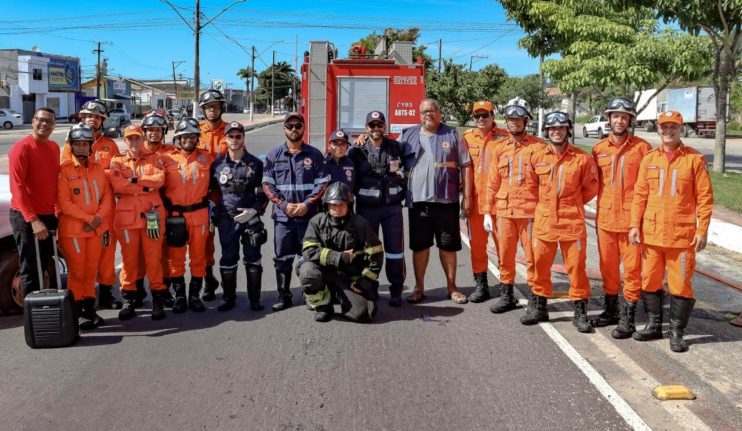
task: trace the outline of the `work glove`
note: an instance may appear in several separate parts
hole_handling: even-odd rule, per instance
[[[108,247],[110,244],[110,235],[109,231],[105,231],[102,236],[102,246],[104,247]]]
[[[364,276],[363,276],[351,284],[350,289],[354,292],[360,295],[369,300],[374,301],[378,299],[378,283]]]
[[[145,213],[146,225],[146,231],[147,235],[150,239],[157,240],[160,238],[160,231],[159,214],[155,211],[149,211]]]
[[[243,208],[237,208],[237,210],[241,212],[233,217],[234,221],[237,223],[244,223],[248,221],[253,218],[257,214],[257,210],[250,208],[247,209]]]
[[[493,232],[494,228],[494,226],[492,218],[490,214],[484,214],[484,219],[483,226],[485,231],[489,233]]]

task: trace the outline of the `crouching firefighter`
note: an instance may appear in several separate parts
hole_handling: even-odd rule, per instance
[[[380,241],[368,222],[362,217],[352,213],[353,193],[345,183],[337,182],[329,186],[323,198],[326,207],[325,211],[314,216],[310,221],[303,242],[303,261],[299,269],[299,278],[308,308],[315,311],[314,319],[321,322],[330,320],[334,313],[333,303],[340,302],[342,313],[349,319],[360,322],[372,320],[376,313],[376,301],[378,297],[378,276],[381,270],[384,258],[383,248]]]
[[[174,135],[174,139],[178,148],[163,157],[165,165],[165,182],[163,202],[168,213],[166,220],[166,237],[168,258],[169,278],[175,291],[174,313],[183,313],[189,308],[195,312],[204,312],[205,308],[200,298],[200,294],[206,269],[206,243],[210,232],[209,209],[207,198],[210,181],[210,167],[214,160],[206,150],[198,149],[200,130],[194,123],[193,119],[185,118],[178,123]],[[187,301],[185,279],[186,245],[190,262],[190,278]]]
[[[212,166],[211,173],[211,190],[220,192],[212,217],[214,225],[218,227],[219,239],[221,247],[220,269],[224,302],[217,307],[217,311],[228,311],[235,307],[236,299],[236,288],[240,243],[242,244],[243,260],[246,272],[248,297],[252,311],[259,311],[263,309],[260,298],[263,267],[262,263],[261,246],[267,242],[267,232],[260,218],[267,206],[268,200],[262,189],[263,165],[262,161],[247,151],[245,145],[245,131],[243,125],[237,122],[232,122],[227,125],[225,130],[228,150],[227,154],[220,156]]]

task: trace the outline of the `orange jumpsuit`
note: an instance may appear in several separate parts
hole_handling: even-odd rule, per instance
[[[620,288],[620,264],[623,264],[624,276],[623,292],[625,301],[636,302],[640,301],[641,281],[641,250],[639,246],[630,244],[628,237],[632,198],[634,193],[634,187],[639,171],[639,166],[644,155],[651,150],[651,145],[642,139],[629,134],[621,146],[615,146],[610,136],[600,141],[593,147],[592,155],[598,167],[599,183],[596,224],[600,265],[605,295],[618,295]]]
[[[220,156],[227,153],[227,144],[225,134],[225,128],[227,123],[222,120],[218,126],[214,129],[208,120],[204,120],[199,123],[201,133],[198,148],[207,150],[215,161]],[[215,239],[214,232],[210,230],[206,245],[206,266],[211,267],[215,266],[215,261],[214,257],[215,249],[214,241]]]
[[[550,145],[532,155],[528,171],[532,186],[537,191],[538,199],[535,212],[533,236],[534,274],[532,292],[538,296],[550,297],[552,293],[551,267],[559,245],[570,282],[569,299],[575,301],[590,298],[590,287],[586,272],[586,232],[584,212],[584,205],[596,196],[599,187],[597,168],[591,156],[584,151],[568,143],[565,152],[560,155],[555,152]]]
[[[161,291],[165,289],[163,281],[162,255],[164,236],[165,213],[158,189],[164,185],[164,174],[162,160],[153,154],[143,153],[139,158],[132,158],[126,151],[124,154],[114,157],[110,164],[112,185],[118,199],[115,215],[114,225],[121,248],[124,270],[120,273],[122,290],[136,292],[136,276],[139,272],[139,257],[143,256],[151,291]],[[147,236],[145,212],[154,209],[158,211],[160,223],[160,239],[152,239]],[[133,177],[137,177],[136,184],[129,181]]]
[[[112,286],[115,282],[115,264],[116,242],[112,228],[113,224],[114,211],[111,209],[107,223],[111,228],[111,240],[112,247],[107,247],[103,248],[98,264],[97,278],[97,282],[103,285]],[[91,150],[91,159],[98,163],[103,167],[108,179],[109,194],[113,197],[113,191],[110,187],[110,171],[109,167],[112,158],[120,153],[118,146],[113,140],[101,134],[93,144]],[[71,151],[69,146],[65,145],[62,150],[62,161],[65,162],[72,160]]]
[[[190,261],[190,272],[192,277],[204,277],[206,264],[205,254],[210,222],[208,205],[206,201],[210,180],[210,167],[214,160],[208,152],[204,150],[197,149],[189,154],[181,150],[174,151],[165,156],[165,179],[164,196],[169,215],[185,217],[188,234],[188,240],[187,244]],[[169,277],[182,277],[185,273],[186,246],[180,247],[168,246]],[[186,211],[182,208],[178,212],[178,207],[195,206],[200,204],[206,205],[198,209]]]
[[[519,239],[527,260],[527,281],[531,286],[534,278],[534,269],[531,243],[534,213],[538,196],[534,187],[529,182],[527,171],[532,154],[545,148],[544,140],[526,134],[520,142],[511,136],[503,138],[497,142],[489,169],[486,200],[483,212],[496,214],[496,230],[499,243],[499,260],[500,280],[501,284],[514,284],[515,276],[515,260]]]
[[[494,127],[485,137],[478,128],[473,128],[464,132],[462,138],[467,144],[474,169],[474,184],[471,209],[468,222],[471,250],[472,269],[474,274],[488,271],[488,261],[487,252],[488,234],[484,229],[483,222],[484,210],[486,203],[487,180],[492,152],[497,141],[509,133],[505,130]],[[498,239],[495,231],[491,235],[495,243],[495,249],[498,250]]]
[[[670,295],[690,298],[694,297],[691,281],[695,268],[695,248],[691,244],[696,233],[707,235],[713,207],[713,189],[703,155],[682,143],[672,154],[671,162],[665,153],[663,147],[650,151],[642,160],[631,206],[631,227],[641,228],[645,248],[642,277],[642,290],[653,293],[662,289],[665,268]]]
[[[114,206],[114,200],[107,176],[102,166],[90,159],[86,168],[77,159],[70,155],[71,160],[63,163],[60,167],[57,201],[57,206],[60,212],[59,231],[59,243],[69,267],[68,286],[76,301],[96,297],[95,284],[99,266],[99,257],[102,253],[102,249],[115,249],[115,243],[112,238],[107,248],[102,246],[103,233],[112,229],[108,222]],[[84,226],[93,221],[95,216],[102,218],[102,223],[95,231],[85,232]]]

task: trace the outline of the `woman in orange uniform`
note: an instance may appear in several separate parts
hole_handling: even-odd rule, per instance
[[[59,234],[60,245],[69,267],[68,287],[72,294],[76,304],[80,329],[93,329],[104,324],[104,320],[95,311],[96,292],[95,287],[99,258],[104,249],[115,247],[111,242],[110,227],[107,222],[114,205],[108,179],[102,166],[90,158],[94,135],[93,128],[80,124],[72,127],[68,134],[65,146],[70,160],[62,163],[60,169],[57,200],[57,205],[60,212]]]

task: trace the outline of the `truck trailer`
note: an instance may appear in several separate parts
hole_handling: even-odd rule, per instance
[[[372,53],[367,54],[363,46],[354,46],[349,59],[338,59],[337,49],[329,41],[313,41],[305,54],[301,70],[301,104],[300,111],[306,119],[305,142],[324,150],[332,130],[342,129],[351,136],[365,132],[365,117],[370,111],[377,110],[383,112],[387,121],[387,133],[396,138],[403,128],[420,124],[418,108],[425,95],[425,67],[422,59],[412,60],[412,42],[395,41],[388,51],[383,39]]]
[[[642,107],[649,97],[655,95],[646,108],[637,116],[636,127],[643,127],[648,131],[653,131],[657,129],[656,120],[659,113],[667,111],[676,111],[682,114],[685,124],[685,136],[695,136],[711,138],[715,137],[716,121],[716,100],[714,88],[708,87],[685,87],[687,88],[667,89],[655,94],[657,90],[653,89],[636,92],[634,97],[638,107]]]

